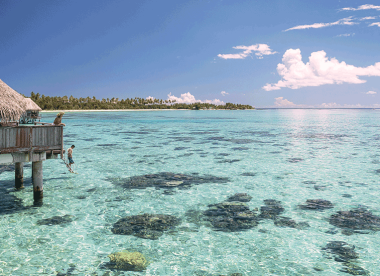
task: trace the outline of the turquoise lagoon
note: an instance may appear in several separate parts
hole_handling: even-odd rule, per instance
[[[342,271],[345,266],[321,249],[332,241],[343,241],[353,246],[360,257],[352,262],[371,275],[380,275],[380,232],[368,231],[347,234],[329,223],[329,217],[339,211],[348,211],[359,207],[368,209],[375,215],[380,215],[379,189],[380,163],[380,111],[374,110],[265,110],[243,111],[176,111],[88,112],[66,113],[63,118],[65,148],[75,144],[74,157],[78,174],[70,174],[61,159],[44,161],[44,203],[42,207],[33,207],[30,166],[24,169],[25,187],[22,191],[14,191],[14,171],[3,171],[0,176],[0,275],[230,275],[237,272],[243,275],[351,275]],[[248,193],[253,199],[248,203],[250,210],[264,206],[263,199],[279,200],[285,210],[281,215],[299,222],[308,222],[309,228],[277,227],[271,219],[260,220],[257,226],[247,230],[233,232],[217,231],[208,224],[195,221],[188,213],[200,213],[208,209],[208,205],[222,202],[235,193]],[[113,224],[123,217],[144,213],[173,215],[181,219],[181,225],[166,232],[156,240],[145,239],[130,235],[112,234]],[[228,177],[228,182],[193,185],[187,189],[171,188],[169,194],[166,189],[127,189],[112,181],[161,172],[203,176]],[[123,250],[142,252],[151,263],[144,272],[130,272],[111,270],[105,266],[110,259],[106,255]],[[334,208],[321,211],[305,210],[298,208],[308,199],[324,199],[333,202]],[[74,221],[59,225],[37,225],[38,220],[65,215],[71,215]],[[56,113],[43,113],[43,121],[53,122]]]

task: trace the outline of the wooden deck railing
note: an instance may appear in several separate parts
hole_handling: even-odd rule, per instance
[[[0,127],[0,154],[6,153],[25,152],[33,152],[54,151],[58,150],[63,153],[63,126],[45,125],[37,125],[35,126],[28,126],[6,127]]]

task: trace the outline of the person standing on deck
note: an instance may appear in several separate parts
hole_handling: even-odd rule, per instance
[[[69,163],[68,166],[70,172],[74,172],[73,171],[71,167],[72,164],[74,164],[74,162],[72,158],[73,150],[75,147],[75,145],[73,145],[67,150]]]

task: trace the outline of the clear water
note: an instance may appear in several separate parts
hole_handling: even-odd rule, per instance
[[[0,275],[54,275],[58,273],[72,275],[229,275],[233,273],[248,275],[350,275],[340,271],[342,264],[325,257],[321,249],[329,241],[344,241],[353,245],[360,256],[357,264],[375,275],[380,275],[380,233],[344,235],[339,231],[333,235],[325,232],[334,227],[328,223],[328,217],[335,212],[363,206],[380,216],[379,190],[380,146],[380,112],[375,110],[261,110],[255,111],[167,111],[68,113],[64,114],[65,148],[75,143],[74,158],[78,174],[70,174],[61,160],[48,160],[44,162],[44,206],[34,208],[30,167],[24,168],[25,190],[14,192],[14,172],[3,172],[0,176],[0,196],[7,207],[0,211]],[[264,198],[280,200],[285,209],[284,215],[298,221],[307,221],[311,227],[303,230],[275,226],[272,220],[263,220],[254,229],[238,232],[221,232],[186,220],[185,212],[189,210],[207,210],[207,205],[221,202],[237,192],[250,194],[253,198],[248,204],[253,209],[262,207]],[[122,178],[159,172],[196,173],[229,178],[231,182],[195,185],[186,190],[174,189],[174,195],[164,195],[164,190],[151,188],[135,190],[126,190],[107,179],[114,177]],[[134,236],[116,235],[111,232],[112,225],[122,217],[144,213],[167,214],[181,217],[182,223],[175,231],[167,232],[157,240],[142,239]],[[111,271],[104,267],[108,254],[124,250],[142,252],[151,262],[145,272],[123,272]],[[309,199],[329,199],[336,207],[322,212],[303,210],[296,207]],[[36,225],[37,220],[70,214],[75,217],[74,221],[65,225]],[[53,121],[55,114],[44,113],[43,121]]]

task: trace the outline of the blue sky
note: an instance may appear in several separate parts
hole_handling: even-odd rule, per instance
[[[380,107],[380,1],[344,1],[332,0],[310,1],[292,0],[250,1],[238,0],[183,1],[71,0],[61,1],[0,0],[0,79],[19,92],[29,96],[31,91],[51,96],[97,97],[102,98],[112,97],[119,98],[150,97],[188,102],[196,101],[220,103],[225,102],[248,104],[258,107]]]

